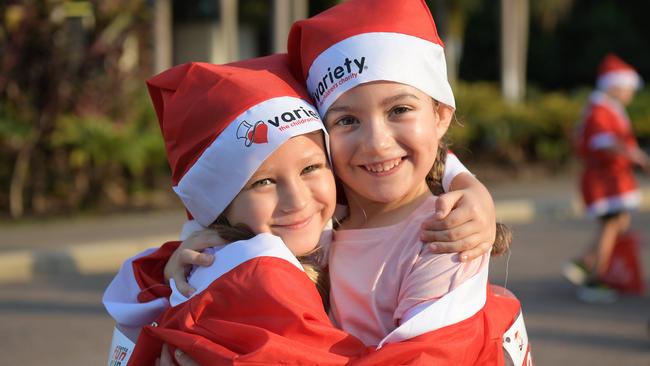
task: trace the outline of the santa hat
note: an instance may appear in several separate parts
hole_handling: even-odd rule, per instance
[[[637,90],[642,87],[642,80],[640,76],[633,67],[628,64],[614,54],[608,54],[602,61],[598,70],[597,87],[599,90],[606,91],[612,87],[625,87]]]
[[[160,124],[172,173],[173,188],[196,221],[205,227],[212,224],[234,198],[267,157],[291,137],[323,129],[322,123],[302,86],[291,76],[286,55],[274,55],[226,65],[216,65],[196,62],[179,65],[148,80],[147,84]]]
[[[416,87],[438,101],[455,108],[454,97],[447,78],[447,72],[442,41],[438,35],[434,21],[425,2],[421,0],[388,1],[384,0],[349,0],[333,7],[311,18],[295,22],[289,34],[288,49],[292,69],[297,76],[306,82],[307,88],[322,115],[342,93],[360,84],[380,80],[397,82]]]

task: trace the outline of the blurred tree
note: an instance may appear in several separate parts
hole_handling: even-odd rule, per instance
[[[462,56],[463,42],[468,19],[479,8],[482,3],[478,0],[429,0],[427,2],[434,15],[445,46],[445,53],[447,64],[447,72],[449,80],[454,85],[458,78],[459,67]]]
[[[64,1],[31,0],[1,3],[0,13],[3,17],[0,34],[3,46],[0,54],[0,148],[3,153],[0,159],[0,185],[8,187],[9,195],[5,202],[12,217],[21,217],[27,207],[37,213],[48,210],[59,199],[61,205],[71,207],[93,197],[105,197],[114,202],[124,201],[127,190],[124,180],[129,174],[115,157],[120,155],[121,148],[111,136],[123,136],[142,106],[131,104],[143,91],[142,79],[149,61],[141,58],[143,40],[149,37],[148,17],[150,12],[145,1]],[[78,131],[77,140],[61,138],[70,129],[71,121],[78,121],[73,129]],[[103,126],[90,135],[81,133],[93,126]],[[2,173],[10,175],[4,183]],[[101,141],[114,141],[106,146]],[[104,155],[96,153],[100,149]]]

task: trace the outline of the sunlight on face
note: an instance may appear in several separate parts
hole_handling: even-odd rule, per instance
[[[359,202],[372,202],[384,204],[398,204],[428,189],[424,178],[434,164],[439,141],[446,131],[454,111],[443,105],[437,106],[430,96],[413,87],[395,82],[373,82],[358,86],[346,92],[334,103],[325,116],[325,121],[330,137],[331,154],[335,172],[344,185],[349,202],[353,198]]]
[[[268,232],[281,237],[294,255],[304,255],[315,248],[325,225],[332,216],[335,205],[335,185],[332,172],[328,164],[322,132],[315,132],[309,134],[297,136],[288,140],[266,159],[225,211],[226,217],[231,224],[245,224],[256,233]]]

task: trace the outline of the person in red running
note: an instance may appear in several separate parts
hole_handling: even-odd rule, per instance
[[[603,279],[608,268],[613,251],[618,239],[628,231],[630,224],[630,211],[639,206],[640,196],[633,168],[637,166],[648,172],[650,168],[650,160],[645,152],[639,148],[625,107],[633,100],[635,93],[642,87],[642,79],[634,68],[615,55],[609,54],[602,61],[599,68],[596,89],[591,95],[585,111],[583,121],[578,125],[576,145],[583,167],[580,179],[580,187],[587,214],[598,219],[599,223],[595,242],[578,258],[566,264],[563,269],[563,275],[570,281],[579,286],[577,294],[580,299],[589,302],[614,302],[617,297],[616,291],[604,283]]]

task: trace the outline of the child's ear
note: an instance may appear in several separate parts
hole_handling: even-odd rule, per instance
[[[437,113],[438,117],[436,123],[436,127],[438,131],[438,136],[441,137],[445,134],[450,124],[454,114],[454,110],[450,107],[444,104],[440,103],[437,107],[434,104],[434,108],[437,108]]]

